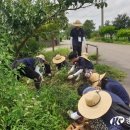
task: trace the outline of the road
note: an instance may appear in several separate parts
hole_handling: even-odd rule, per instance
[[[118,44],[106,43],[92,42],[88,41],[87,43],[94,45],[97,45],[99,49],[99,53],[101,61],[98,62],[103,63],[104,63],[111,66],[118,68],[118,69],[122,70],[127,73],[127,77],[126,78],[123,82],[122,84],[124,85],[129,93],[130,95],[130,45],[124,45]],[[65,41],[61,42],[61,45],[55,48],[67,47],[65,48],[70,48],[70,41],[68,40],[63,40]],[[91,53],[95,53],[95,48],[91,47],[88,48],[88,53],[91,54]],[[83,51],[85,51],[85,44],[83,47]]]

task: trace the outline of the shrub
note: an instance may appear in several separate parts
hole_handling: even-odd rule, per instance
[[[111,39],[113,38],[113,34],[115,33],[115,27],[110,25],[108,26],[104,26],[99,29],[99,34],[104,37],[104,35],[109,34]]]
[[[128,38],[129,42],[130,40],[130,29],[122,29],[117,32],[117,37],[120,38],[120,37],[124,37]]]
[[[92,38],[96,37],[100,37],[100,36],[98,31],[93,31],[95,32],[92,32],[91,36]]]

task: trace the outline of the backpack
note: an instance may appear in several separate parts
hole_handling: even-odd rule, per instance
[[[124,117],[125,120],[121,125],[127,129],[128,130],[130,130],[130,107],[126,105],[118,104],[116,103],[112,103],[112,104],[111,108],[113,109],[111,109],[114,115],[116,116],[120,116]]]

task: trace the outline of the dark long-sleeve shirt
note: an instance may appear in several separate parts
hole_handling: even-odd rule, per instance
[[[103,89],[113,93],[120,97],[125,103],[127,105],[129,105],[130,101],[129,95],[123,86],[117,81],[110,78],[105,79],[107,80],[105,86],[104,84]]]
[[[70,33],[70,35],[72,38],[72,44],[75,45],[79,46],[79,44],[81,44],[83,40],[83,38],[85,35],[84,30],[82,28],[76,29],[78,28],[73,28]],[[82,38],[81,39],[81,41],[78,40],[78,37]]]
[[[26,66],[30,67],[31,69],[35,70],[36,64],[36,59],[34,58],[25,58],[17,60],[18,63],[22,63]]]
[[[94,69],[94,67],[91,61],[89,61],[82,57],[79,57],[79,59],[76,64],[77,68],[80,69],[84,69],[82,70],[89,69]]]

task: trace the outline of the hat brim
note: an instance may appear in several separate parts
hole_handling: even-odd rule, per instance
[[[52,61],[54,64],[58,64],[63,62],[64,60],[65,62],[65,58],[66,57],[62,56],[61,57],[59,60],[55,59],[55,56]]]
[[[45,57],[46,56],[42,55],[43,56],[39,55],[35,57],[40,58],[45,61]]]
[[[81,24],[73,24],[73,26],[80,27],[84,25]]]
[[[79,57],[81,57],[89,61],[91,60],[87,57],[88,56],[83,55],[81,56]]]
[[[86,101],[85,103],[86,94],[81,97],[78,103],[78,110],[82,116],[88,119],[96,119],[102,116],[106,113],[107,113],[107,112],[111,106],[112,102],[112,98],[111,98],[110,94],[104,91],[99,91],[99,93],[101,97],[101,99],[99,103],[95,106],[91,107],[87,106]],[[96,91],[98,90],[94,90],[92,91]],[[107,100],[107,104],[106,102]]]
[[[106,74],[105,72],[104,74],[100,75],[100,77],[98,81],[93,83],[92,85],[93,87],[97,87],[99,83],[104,77]]]

